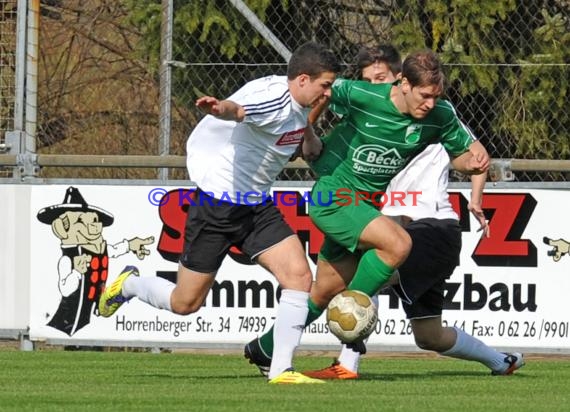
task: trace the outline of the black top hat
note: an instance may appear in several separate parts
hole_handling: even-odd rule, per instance
[[[62,204],[47,207],[40,210],[37,215],[38,220],[43,223],[50,224],[62,214],[68,211],[72,211],[95,212],[104,226],[109,226],[113,223],[114,219],[113,215],[103,209],[93,206],[88,205],[76,187],[69,187],[67,190]]]

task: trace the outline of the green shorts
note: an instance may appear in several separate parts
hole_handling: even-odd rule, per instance
[[[319,252],[318,257],[319,260],[323,260],[331,263],[336,262],[346,256],[350,255],[354,255],[358,261],[361,258],[363,251],[359,250],[352,252],[346,248],[336,242],[331,238],[325,235],[324,241]]]
[[[323,176],[314,185],[310,195],[313,201],[309,206],[309,214],[313,222],[325,235],[325,241],[320,253],[323,259],[329,261],[335,261],[347,253],[354,253],[357,249],[362,231],[370,222],[381,215],[377,207],[370,203],[358,198],[355,190],[347,188],[345,184],[334,176]]]

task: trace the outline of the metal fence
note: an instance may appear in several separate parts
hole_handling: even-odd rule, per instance
[[[345,63],[346,75],[350,75],[353,59],[360,46],[390,41],[404,52],[426,47],[440,52],[449,78],[448,97],[456,106],[461,118],[472,128],[496,160],[513,158],[570,160],[570,116],[567,108],[570,72],[570,3],[566,0],[484,0],[477,2],[446,1],[344,0],[267,1],[213,0],[172,1],[130,0],[40,1],[37,106],[37,128],[33,137],[34,152],[42,154],[107,155],[184,155],[185,139],[202,115],[194,108],[194,100],[205,93],[224,98],[250,79],[273,73],[285,74],[288,53],[307,40],[317,40],[330,46]],[[15,87],[16,63],[17,6],[28,1],[0,0],[0,139],[14,128],[14,108],[18,103]],[[56,164],[39,169],[37,177],[110,178],[155,178],[160,168],[116,168],[62,167]],[[570,181],[569,168],[545,171],[515,170],[515,181]],[[305,180],[314,178],[306,168],[291,168],[282,173],[281,179]],[[160,176],[180,180],[187,177],[184,168],[172,168]],[[331,127],[330,118],[319,124],[323,133]]]
[[[17,18],[16,1],[12,1],[0,0],[0,11],[2,17],[0,19],[0,131],[14,130],[13,108],[15,101],[15,71],[16,61],[15,57],[16,51],[16,26]],[[0,144],[4,144],[4,133],[0,133]]]

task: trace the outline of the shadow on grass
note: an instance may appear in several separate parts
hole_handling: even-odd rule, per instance
[[[401,373],[361,373],[358,379],[349,381],[390,381],[392,382],[402,380],[428,380],[432,381],[436,378],[447,379],[455,377],[467,378],[471,377],[478,378],[488,378],[501,380],[504,379],[513,379],[530,378],[531,376],[519,372],[511,376],[491,376],[490,372],[484,371],[435,371],[433,372]],[[151,374],[124,375],[127,377],[135,377],[138,379],[170,379],[177,380],[182,379],[188,381],[194,380],[198,381],[219,380],[237,380],[265,381],[267,379],[259,374],[249,374],[245,375],[237,374],[204,375],[188,374],[155,373]]]
[[[206,375],[184,374],[153,373],[155,374],[146,374],[126,375],[124,376],[129,378],[146,379],[167,379],[192,381],[193,380],[199,381],[216,380],[220,380],[229,379],[234,380],[238,379],[243,380],[265,380],[264,376],[258,375],[239,375],[235,374],[231,375],[230,374],[224,375]]]
[[[434,378],[442,378],[447,379],[451,377],[490,377],[490,372],[466,371],[438,371],[436,372],[401,373],[384,373],[380,374],[370,373],[361,373],[358,380],[363,381],[381,380],[386,381],[409,380],[433,380]]]

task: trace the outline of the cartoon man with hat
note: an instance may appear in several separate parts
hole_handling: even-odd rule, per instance
[[[69,187],[66,192],[63,203],[44,208],[38,212],[37,217],[40,222],[51,225],[52,231],[61,242],[62,256],[58,261],[59,287],[62,298],[56,312],[47,324],[71,336],[90,322],[91,314],[97,314],[97,306],[99,298],[105,287],[105,283],[108,276],[108,260],[131,251],[141,260],[151,252],[144,246],[154,243],[154,237],[127,239],[114,245],[107,244],[102,235],[103,227],[110,226],[114,220],[113,215],[99,207],[88,205],[77,188]]]

